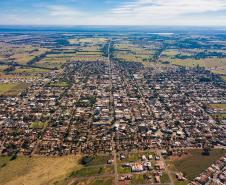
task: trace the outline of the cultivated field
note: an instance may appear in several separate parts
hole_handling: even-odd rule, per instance
[[[20,64],[26,64],[31,60],[38,56],[39,56],[47,51],[48,51],[48,49],[42,48],[36,48],[32,46],[26,45],[16,45],[5,43],[0,43],[0,61],[7,61],[11,62],[12,61],[16,62]]]

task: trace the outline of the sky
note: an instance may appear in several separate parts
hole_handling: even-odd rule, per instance
[[[0,0],[0,25],[157,25],[170,26],[174,25],[189,26],[226,26],[226,0]]]

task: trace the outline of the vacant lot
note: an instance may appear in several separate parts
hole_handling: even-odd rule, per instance
[[[96,155],[98,156],[90,157],[90,159],[85,165],[85,166],[89,166],[102,165],[106,165],[108,160],[109,160],[113,158],[111,155]]]
[[[27,185],[33,185],[52,184],[56,181],[61,179],[68,175],[72,170],[78,169],[81,167],[78,163],[80,156],[67,156],[63,157],[30,157],[32,158],[26,157],[19,157],[15,160],[11,161],[5,157],[0,157],[0,163],[6,164],[0,168],[0,184],[9,185],[16,185],[20,184]]]
[[[221,157],[226,153],[226,151],[221,149],[214,149],[211,151],[209,156],[206,156],[202,155],[202,150],[200,150],[196,149],[198,150],[193,150],[189,151],[189,154],[173,161],[173,163],[178,171],[180,171],[184,174],[187,179],[192,180],[200,174],[205,170],[217,160]]]
[[[49,86],[52,87],[65,87],[65,88],[69,86],[70,85],[66,82],[56,82],[54,83],[50,83]]]
[[[71,177],[85,177],[94,176],[106,174],[112,174],[114,173],[114,169],[113,166],[103,166],[95,167],[97,166],[93,166],[91,167],[85,167],[77,171],[72,172]]]
[[[32,125],[31,123],[30,128],[35,129],[41,129],[47,127],[48,123],[47,122],[43,122],[37,121],[36,122],[32,122]]]
[[[214,109],[217,109],[226,111],[226,104],[210,104],[209,106]]]
[[[22,83],[7,83],[3,84],[0,84],[0,95],[12,96],[16,96],[17,95],[22,91],[28,87],[28,84]]]
[[[142,154],[143,156],[144,154],[147,158],[149,155],[153,155],[151,156],[155,157],[155,153],[151,151],[144,151],[146,152],[140,151],[136,151],[138,152],[132,152],[125,155],[126,158],[122,160],[118,160],[119,163],[129,163],[134,162],[141,161]]]

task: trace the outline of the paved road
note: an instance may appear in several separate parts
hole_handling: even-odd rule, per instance
[[[109,71],[110,87],[111,91],[110,96],[110,103],[111,115],[113,121],[114,119],[113,117],[114,113],[114,104],[113,93],[112,89],[113,91],[112,75],[112,62],[110,56],[111,41],[110,40],[108,47],[108,57],[109,67]],[[115,180],[115,185],[118,185],[118,179],[119,181],[118,173],[117,168],[118,170],[117,163],[117,158],[116,145],[117,145],[113,138],[112,139],[112,146],[113,150],[114,164],[114,170],[115,174],[114,172]]]

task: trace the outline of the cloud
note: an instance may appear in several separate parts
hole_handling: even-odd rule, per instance
[[[82,16],[83,14],[82,12],[73,8],[72,8],[65,6],[57,5],[54,5],[46,7],[48,8],[49,15],[52,16]]]
[[[123,16],[128,15],[134,15],[138,16],[140,15],[159,16],[164,15],[171,16],[184,15],[186,14],[201,13],[213,11],[217,11],[226,10],[226,1],[224,0],[137,0],[135,1],[126,3],[119,7],[112,10],[113,15],[114,14]]]
[[[97,12],[93,6],[91,5],[86,8],[90,8],[90,11],[86,11],[79,6],[79,0],[67,0],[67,2],[72,1],[78,3],[66,4],[40,4],[24,12],[15,11],[10,13],[0,13],[1,21],[0,19],[0,24],[21,24],[66,25],[196,25],[200,26],[209,25],[213,25],[226,26],[226,0],[130,0],[126,2],[125,1],[115,4],[116,8],[104,7]],[[108,4],[113,0],[107,0]]]

